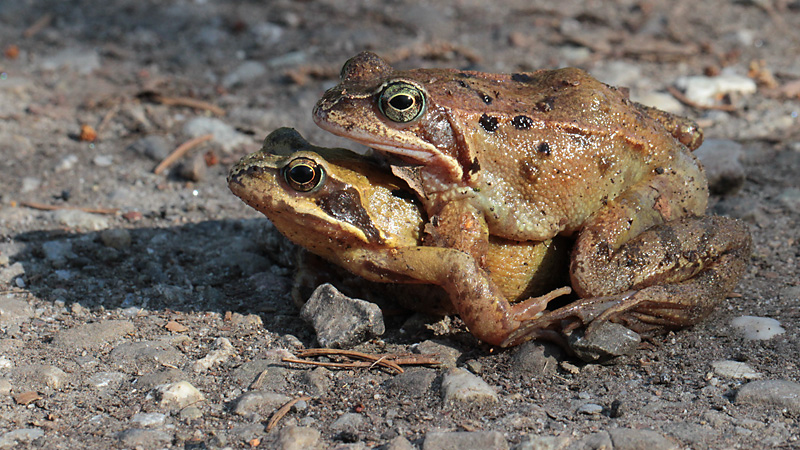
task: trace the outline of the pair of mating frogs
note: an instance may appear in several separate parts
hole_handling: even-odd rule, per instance
[[[394,159],[389,170],[345,150],[314,147],[286,128],[269,135],[261,151],[246,157],[231,170],[228,182],[233,193],[269,217],[276,227],[294,242],[372,281],[440,284],[473,335],[492,345],[511,346],[532,338],[553,336],[584,325],[591,329],[606,321],[618,322],[643,335],[697,323],[734,288],[745,268],[751,245],[748,229],[737,220],[703,215],[709,198],[706,177],[691,151],[702,143],[702,134],[693,122],[631,102],[623,92],[598,82],[583,71],[571,68],[504,75],[442,69],[395,70],[375,54],[364,52],[347,61],[342,70],[340,84],[326,92],[314,109],[314,119],[321,128],[369,146]],[[572,240],[568,269],[571,288],[580,298],[551,312],[545,309],[553,299],[571,291],[569,287],[546,292],[535,290],[559,265],[555,263],[564,236]]]

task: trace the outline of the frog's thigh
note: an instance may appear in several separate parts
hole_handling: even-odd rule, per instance
[[[576,317],[582,322],[610,320],[628,323],[637,331],[646,332],[653,328],[683,327],[695,323],[707,315],[735,286],[744,271],[750,251],[751,242],[748,229],[742,222],[722,217],[687,217],[653,227],[622,246],[604,261],[618,272],[611,281],[594,283],[592,295],[609,297],[584,298],[578,305],[568,305],[572,312],[565,315]],[[597,317],[589,317],[586,313],[599,303],[606,305]],[[618,293],[633,290],[623,295]]]

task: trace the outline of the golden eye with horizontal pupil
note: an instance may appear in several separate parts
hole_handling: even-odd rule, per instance
[[[309,192],[321,186],[325,178],[325,173],[324,168],[312,159],[300,157],[293,160],[282,169],[284,178],[289,186],[299,192]]]
[[[389,120],[399,123],[408,123],[419,117],[423,112],[425,105],[425,98],[423,92],[415,86],[406,82],[395,82],[386,86],[381,93],[379,99],[379,109]]]

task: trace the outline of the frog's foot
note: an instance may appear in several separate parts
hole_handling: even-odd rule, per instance
[[[554,290],[544,295],[527,299],[512,306],[512,313],[517,321],[523,322],[535,319],[541,315],[551,300],[569,294],[573,291],[568,285]]]

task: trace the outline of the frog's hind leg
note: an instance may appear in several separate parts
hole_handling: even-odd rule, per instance
[[[600,296],[585,298],[553,312],[549,320],[551,324],[560,319],[574,320],[565,330],[588,324],[587,333],[591,333],[603,320],[621,323],[642,334],[689,326],[706,317],[734,288],[746,266],[751,244],[749,232],[742,222],[722,217],[706,216],[702,217],[687,217],[655,226],[620,247],[608,261],[622,274],[608,287],[599,282],[593,287]],[[627,291],[617,294],[602,289],[620,289],[619,282],[629,281],[629,286],[621,286]],[[633,275],[625,271],[637,273]]]

